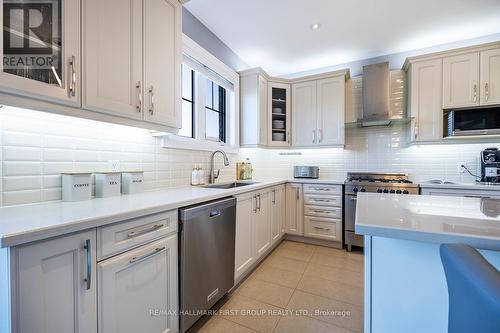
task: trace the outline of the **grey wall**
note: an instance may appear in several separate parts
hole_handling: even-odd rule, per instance
[[[388,61],[391,69],[401,69],[404,62],[407,57],[415,56],[457,48],[465,47],[490,42],[500,41],[500,33],[451,43],[421,49],[398,53],[391,54],[378,57],[360,60],[333,66],[320,68],[309,71],[294,73],[283,77],[289,78],[300,77],[302,76],[317,74],[342,69],[349,68],[351,76],[357,76],[362,74],[362,67],[365,65],[379,63]]]
[[[189,37],[231,68],[237,71],[249,68],[249,66],[200,21],[185,8],[183,6],[182,21],[182,27],[183,33]]]

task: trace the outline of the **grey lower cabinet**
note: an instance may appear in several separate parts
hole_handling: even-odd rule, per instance
[[[59,332],[90,333],[171,333],[178,332],[178,260],[177,209],[121,222],[11,248],[0,248],[0,332],[25,333],[50,333]]]
[[[178,242],[177,235],[173,235],[142,246],[98,263],[98,331],[104,333],[127,333],[146,332],[157,333],[178,332],[177,316],[168,315],[175,313],[178,307],[177,290],[177,252]]]
[[[11,257],[15,268],[11,273],[12,296],[11,309],[12,313],[11,322],[11,332],[28,333],[45,333],[62,332],[97,333],[96,262],[96,233],[95,228],[87,231],[53,239],[13,248]]]

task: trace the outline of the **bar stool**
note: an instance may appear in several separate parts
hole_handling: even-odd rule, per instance
[[[500,333],[500,272],[487,261],[476,249],[464,244],[441,244],[440,249],[440,254],[447,281],[449,300],[448,333]]]

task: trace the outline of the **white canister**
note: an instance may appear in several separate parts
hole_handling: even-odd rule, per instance
[[[63,201],[77,201],[90,200],[92,196],[92,184],[91,173],[62,173],[62,197]]]
[[[144,171],[130,171],[128,172],[122,172],[122,194],[129,194],[140,193],[144,191]]]
[[[101,173],[95,173],[95,182],[96,186],[95,193],[96,197],[102,198],[104,197],[119,196],[121,192],[121,176],[120,172],[105,172]]]

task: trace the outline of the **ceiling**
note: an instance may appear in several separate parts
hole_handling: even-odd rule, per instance
[[[263,67],[270,75],[285,75],[393,53],[414,50],[446,43],[488,35],[500,32],[500,0],[492,0],[317,0],[191,0],[184,6],[213,32],[251,67]],[[320,23],[320,29],[313,31],[310,26],[315,23]]]

